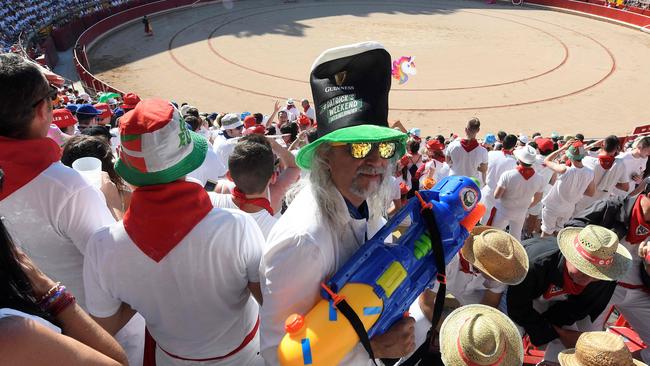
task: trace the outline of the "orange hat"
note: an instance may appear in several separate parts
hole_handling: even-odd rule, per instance
[[[256,125],[247,128],[243,131],[243,135],[247,136],[248,135],[255,134],[259,134],[264,135],[266,131],[265,127],[261,125]]]
[[[111,117],[113,114],[108,104],[106,103],[98,103],[93,106],[97,109],[102,112],[98,117],[102,118],[102,119]]]
[[[243,121],[244,127],[244,128],[249,129],[247,128],[254,127],[257,123],[255,118],[253,115],[249,115],[245,117]]]
[[[61,129],[71,126],[77,123],[76,119],[68,109],[63,108],[61,109],[57,109],[53,110],[53,121],[52,121],[55,125]]]
[[[444,150],[444,145],[439,141],[436,139],[431,139],[427,141],[426,144],[427,149],[435,151],[440,151]]]
[[[126,93],[123,98],[123,102],[121,108],[124,109],[134,109],[137,104],[141,101],[140,97],[137,94],[133,93]]]
[[[311,125],[311,121],[309,117],[304,114],[300,114],[298,121],[301,126],[307,126]]]

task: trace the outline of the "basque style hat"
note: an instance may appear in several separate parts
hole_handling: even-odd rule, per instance
[[[324,143],[380,142],[387,141],[397,141],[396,159],[404,154],[407,135],[401,132],[388,127],[388,96],[391,84],[391,57],[382,44],[375,42],[364,42],[330,49],[323,52],[316,60],[312,66],[310,81],[316,114],[318,139],[301,149],[296,158],[297,164],[304,169],[310,169],[313,156],[317,148]]]
[[[143,186],[168,183],[179,179],[198,168],[204,161],[207,149],[207,141],[200,135],[188,130],[185,122],[178,111],[170,102],[159,99],[141,100],[133,110],[125,114],[120,120],[120,135],[121,145],[118,153],[119,157],[115,165],[116,172],[129,183],[136,186]]]

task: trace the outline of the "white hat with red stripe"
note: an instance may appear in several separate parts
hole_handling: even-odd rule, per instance
[[[178,111],[170,102],[159,99],[150,99],[139,102],[132,111],[125,114],[120,120],[120,136],[121,144],[115,169],[119,175],[129,183],[136,186],[142,186],[168,183],[179,179],[198,168],[204,161],[207,149],[207,141],[200,135],[188,130],[185,122]]]

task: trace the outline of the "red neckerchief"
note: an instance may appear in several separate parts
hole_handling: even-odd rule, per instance
[[[572,161],[570,159],[566,159],[565,161],[565,165],[568,167],[571,167],[572,165]]]
[[[206,191],[196,183],[184,181],[176,181],[171,183],[139,187],[133,192],[130,205],[124,216],[123,223],[128,235],[141,251],[158,263],[214,208]]]
[[[598,158],[600,164],[603,169],[608,170],[611,168],[615,160],[615,157],[610,155],[602,154],[604,155],[599,155]]]
[[[471,140],[466,139],[462,139],[460,142],[461,146],[465,149],[465,151],[469,153],[470,152],[479,146],[478,141],[475,139],[469,139]]]
[[[458,252],[459,258],[459,270],[464,273],[469,274],[475,275],[476,274],[473,270],[472,272],[471,264],[465,259],[460,251]]]
[[[502,149],[503,154],[507,156],[508,155],[512,156],[513,154],[513,149],[508,150],[504,149]]]
[[[558,286],[552,283],[550,283],[548,288],[543,295],[544,299],[548,299],[565,294],[572,295],[578,295],[584,290],[585,286],[581,286],[575,283],[570,276],[565,262],[563,274],[563,286]]]
[[[525,180],[527,180],[535,174],[535,170],[531,167],[526,167],[519,165],[516,168],[517,170],[522,176]]]
[[[630,224],[626,238],[627,241],[632,244],[638,244],[644,240],[649,236],[650,232],[650,225],[645,221],[641,207],[641,195],[639,195],[636,200],[633,207],[629,220]]]
[[[436,151],[433,156],[433,160],[434,159],[442,163],[445,163],[446,161],[444,154],[440,151]]]
[[[307,107],[303,107],[305,113],[309,110],[309,106]]]
[[[263,208],[267,210],[272,217],[274,215],[274,211],[271,206],[269,200],[265,198],[255,198],[249,199],[239,188],[235,187],[232,193],[233,200],[237,206],[241,208],[242,205],[248,204]]]
[[[60,160],[61,154],[61,149],[53,139],[45,137],[37,139],[21,140],[4,137],[0,137],[0,167],[4,172],[4,180],[0,194],[0,200],[2,200],[31,181],[52,164]]]

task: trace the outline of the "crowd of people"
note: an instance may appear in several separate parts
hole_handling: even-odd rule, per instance
[[[400,122],[388,123],[391,57],[376,41],[325,50],[311,69],[312,98],[281,101],[258,113],[201,111],[188,103],[109,93],[92,96],[63,86],[63,79],[16,54],[0,54],[0,236],[0,359],[9,364],[41,364],[57,358],[62,364],[205,365],[287,365],[279,346],[286,334],[300,330],[307,314],[321,298],[321,285],[412,198],[452,176],[470,177],[486,213],[446,267],[446,289],[462,305],[440,321],[439,351],[431,354],[433,365],[522,365],[524,336],[546,351],[542,365],[633,365],[650,360],[647,348],[632,355],[619,336],[604,332],[609,310],[614,305],[646,343],[650,341],[650,201],[650,187],[646,182],[650,137],[587,139],[580,133],[570,136],[512,133],[481,134],[481,120],[470,118],[461,134],[425,136],[417,126],[407,130]],[[436,300],[443,287],[434,279],[411,307],[411,312],[383,333],[348,349],[339,365],[404,362],[427,337],[429,327],[438,325]],[[320,358],[303,341],[301,364],[333,364]],[[83,158],[97,162],[97,171],[84,171],[78,164]],[[409,226],[413,218],[408,216],[393,235],[396,240]],[[328,315],[336,320],[338,309],[334,304]]]
[[[25,0],[14,2],[6,2],[0,10],[0,52],[9,52],[12,46],[17,43],[21,33],[27,36],[51,25],[55,26],[60,26],[70,21],[75,17],[81,17],[86,15],[109,7],[113,7],[127,2],[128,0]]]

